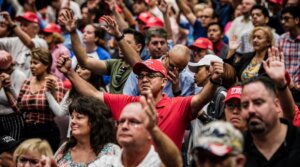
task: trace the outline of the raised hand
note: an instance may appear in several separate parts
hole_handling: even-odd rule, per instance
[[[5,20],[4,22],[10,27],[15,24],[14,22],[11,18],[9,13],[5,11],[3,12],[1,12],[0,15],[2,15]]]
[[[58,70],[64,74],[65,74],[71,70],[71,65],[72,63],[70,58],[69,55],[62,54],[62,56],[61,54],[57,61],[57,66]]]
[[[216,61],[212,61],[210,67],[211,78],[213,81],[220,82],[222,76],[224,72],[224,70],[223,63],[221,62]]]
[[[179,78],[179,73],[177,68],[175,67],[174,66],[174,70],[171,71],[171,70],[168,71],[168,75],[167,76],[168,80],[170,80],[172,84],[172,88],[173,92],[178,92],[179,89],[180,91]]]
[[[284,61],[284,57],[283,52],[279,52],[278,48],[274,47],[268,49],[268,57],[267,61],[263,61],[263,66],[266,72],[270,78],[280,85],[284,85],[286,81],[285,78],[285,72]]]
[[[72,10],[67,8],[63,8],[65,9],[61,9],[59,13],[58,20],[59,24],[65,27],[65,29],[69,32],[76,32],[76,28],[77,24],[76,23],[76,19]]]
[[[102,24],[101,27],[102,28],[109,34],[115,37],[121,37],[122,35],[116,22],[112,17],[105,15],[107,16],[102,16],[100,19],[100,24]]]
[[[1,73],[0,76],[2,83],[2,87],[7,88],[11,88],[12,84],[11,86],[11,82],[10,75],[6,73]]]
[[[157,4],[158,2],[157,6],[159,9],[163,14],[167,14],[168,10],[169,6],[170,7],[166,2],[165,0],[158,0]]]
[[[157,126],[158,114],[155,107],[155,104],[152,93],[149,91],[147,95],[147,99],[143,96],[141,96],[140,102],[142,106],[142,110],[146,113],[147,117],[146,121],[145,122],[147,130],[151,133]]]
[[[52,93],[53,93],[57,90],[55,90],[56,86],[56,80],[53,76],[50,76],[46,77],[46,90]]]
[[[230,39],[229,44],[229,49],[232,50],[237,50],[239,47],[241,43],[240,42],[239,40],[238,42],[237,36],[233,35]]]
[[[116,1],[114,0],[105,0],[105,3],[108,4],[109,7],[112,12],[115,12],[116,10]]]

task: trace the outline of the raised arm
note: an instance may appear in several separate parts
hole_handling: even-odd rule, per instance
[[[212,61],[214,62],[211,62],[210,70],[211,76],[209,80],[210,80],[204,87],[201,91],[201,92],[193,96],[191,101],[191,105],[192,113],[193,117],[195,117],[199,114],[198,113],[203,107],[206,104],[212,99],[218,86],[222,85],[221,84],[221,76],[223,73],[223,63]]]
[[[170,21],[169,13],[170,9],[170,5],[167,4],[165,0],[159,0],[158,6],[159,10],[163,13],[164,24],[164,28],[167,32],[168,36],[168,39],[172,40],[174,44],[175,41],[173,35],[173,33]]]
[[[57,67],[61,73],[62,72],[67,77],[68,77],[72,84],[73,88],[74,88],[82,95],[87,96],[91,96],[99,99],[103,101],[103,93],[99,91],[93,86],[79,76],[75,71],[71,69],[71,60],[69,56],[67,55],[61,55],[57,61]]]
[[[101,20],[107,24],[101,27],[111,35],[115,37],[123,54],[125,61],[131,65],[132,66],[136,65],[134,64],[142,61],[138,53],[132,47],[124,38],[124,34],[122,34],[119,30],[118,26],[116,22],[112,17],[108,16],[105,16],[101,17]]]
[[[295,111],[295,107],[296,105],[290,90],[288,87],[288,83],[285,76],[286,72],[285,73],[284,61],[284,57],[283,52],[279,53],[278,48],[273,47],[270,49],[268,49],[268,58],[267,62],[263,61],[263,66],[266,72],[270,78],[274,81],[277,86],[279,94],[278,98],[279,98],[280,103],[283,110],[283,117],[284,117],[290,120],[293,120]]]
[[[116,21],[119,26],[120,30],[122,31],[127,28],[129,27],[127,23],[116,9],[116,1],[114,0],[105,0],[105,1],[109,6],[109,7],[112,12],[113,16],[114,16]]]
[[[33,41],[30,36],[26,33],[13,21],[12,20],[8,12],[2,12],[0,13],[5,19],[7,24],[16,35],[16,36],[20,38],[20,39],[23,43],[26,46],[30,49],[34,48],[35,46],[35,45]]]
[[[64,26],[71,36],[71,40],[72,48],[77,59],[79,64],[83,67],[84,67],[90,70],[94,73],[101,75],[107,74],[107,67],[105,61],[101,60],[96,60],[87,56],[85,48],[81,45],[79,36],[78,35],[76,29],[76,19],[75,19],[72,11],[68,9],[62,9],[60,12],[58,20],[61,25]]]
[[[197,19],[195,15],[192,11],[190,7],[184,2],[182,1],[184,0],[176,0],[176,2],[180,10],[185,16],[191,25],[194,26],[196,19]]]
[[[130,27],[134,27],[136,24],[136,22],[132,14],[126,6],[123,1],[124,0],[118,0],[116,1],[120,8],[121,8],[126,20],[127,20],[128,23]]]
[[[167,135],[163,133],[157,125],[157,112],[155,108],[153,97],[150,91],[146,100],[144,96],[141,97],[141,102],[143,110],[147,114],[148,118],[146,121],[146,126],[151,136],[156,147],[155,147],[162,161],[163,165],[173,167],[178,167],[182,166],[182,162],[181,155],[179,151],[174,143]]]

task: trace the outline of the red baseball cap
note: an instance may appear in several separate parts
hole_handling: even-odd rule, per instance
[[[239,99],[241,98],[241,93],[242,89],[241,86],[233,86],[235,87],[231,87],[227,92],[227,94],[224,100],[225,103],[227,101],[234,98]]]
[[[213,50],[213,43],[207,38],[199,37],[201,38],[196,39],[196,40],[193,44],[188,47],[190,48],[197,48],[204,49]]]
[[[39,24],[39,19],[37,15],[33,12],[25,12],[24,14],[17,17],[16,18],[17,21],[20,21],[25,20],[30,22]]]
[[[154,16],[150,13],[148,12],[143,12],[139,14],[137,18],[137,20],[139,20],[145,24],[146,24],[148,20],[152,17]]]
[[[141,70],[145,68],[155,72],[160,72],[165,77],[167,77],[167,73],[166,69],[162,64],[160,61],[153,59],[149,59],[143,62],[139,62],[135,64],[133,68],[133,72],[138,75],[141,71]]]
[[[164,23],[160,18],[156,17],[152,17],[148,19],[146,23],[145,28],[157,27],[162,28],[164,27]]]
[[[48,33],[59,33],[60,34],[61,33],[61,29],[58,25],[54,23],[51,23],[47,25],[43,30],[43,32]]]

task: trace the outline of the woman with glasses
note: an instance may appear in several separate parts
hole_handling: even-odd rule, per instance
[[[55,158],[59,166],[72,167],[77,166],[75,167],[95,166],[95,164],[102,164],[110,157],[116,156],[120,154],[120,148],[116,144],[115,130],[115,125],[110,111],[105,108],[101,107],[103,103],[99,100],[92,97],[80,97],[74,100],[73,100],[69,107],[69,112],[71,116],[71,135],[70,139],[59,148],[55,155]]]
[[[19,145],[16,149],[13,154],[13,161],[16,165],[14,166],[19,167],[24,167],[24,166],[28,167],[32,167],[41,166],[40,160],[42,159],[42,156],[50,157],[54,154],[53,153],[49,144],[46,140],[39,139],[37,138],[32,138],[34,139],[30,139],[26,140]]]
[[[270,28],[263,26],[258,26],[260,27],[255,27],[252,31],[250,36],[250,40],[252,43],[254,50],[254,52],[244,54],[240,55],[239,53],[236,53],[237,48],[241,45],[240,44],[235,38],[231,38],[231,40],[229,44],[229,51],[227,57],[227,62],[233,65],[237,73],[237,76],[239,81],[243,81],[253,77],[255,77],[264,73],[265,73],[262,63],[264,61],[267,59],[267,53],[268,49],[272,47],[274,44],[274,39],[273,34]]]

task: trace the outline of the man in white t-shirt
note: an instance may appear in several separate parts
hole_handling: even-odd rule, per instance
[[[0,49],[5,50],[11,54],[13,58],[16,63],[16,67],[23,71],[27,77],[31,76],[30,65],[31,55],[31,51],[29,51],[33,48],[38,47],[48,48],[47,43],[42,39],[37,36],[39,32],[40,28],[39,27],[39,21],[38,17],[35,13],[31,12],[27,12],[22,15],[17,17],[16,20],[20,22],[20,26],[16,26],[18,25],[11,19],[9,14],[6,12],[1,12],[8,25],[10,30],[13,31],[16,36],[17,37],[13,37],[1,38],[0,41]]]
[[[159,167],[163,165],[168,166],[182,166],[182,162],[181,158],[180,153],[176,146],[172,141],[167,135],[163,133],[157,125],[157,112],[154,105],[152,94],[149,91],[148,97],[146,102],[145,97],[141,97],[141,102],[131,103],[124,107],[118,121],[117,132],[117,140],[122,148],[121,154],[119,156],[113,157],[110,156],[103,158],[101,162],[95,162],[94,165],[123,167],[123,166],[152,167]],[[154,144],[156,148],[155,150],[153,144]]]

